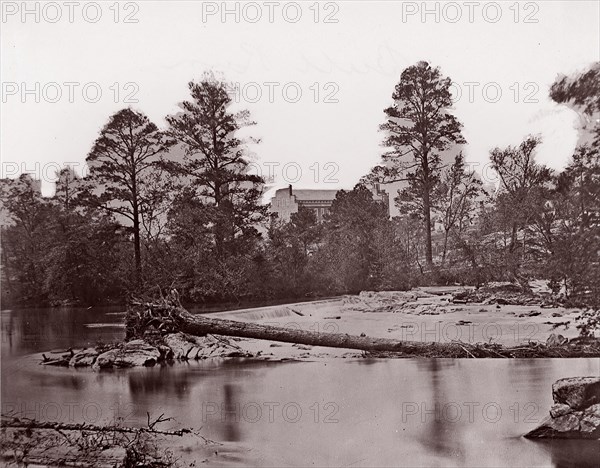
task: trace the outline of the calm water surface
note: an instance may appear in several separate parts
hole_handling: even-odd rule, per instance
[[[561,377],[599,374],[599,361],[590,359],[494,360],[415,359],[405,360],[356,360],[332,359],[315,362],[268,363],[250,360],[214,360],[148,368],[100,372],[43,367],[32,362],[31,353],[74,346],[93,345],[97,340],[114,341],[123,337],[122,309],[35,309],[2,311],[2,412],[15,411],[37,419],[98,423],[109,423],[116,415],[130,425],[146,425],[147,414],[173,416],[179,425],[198,428],[205,437],[225,443],[219,449],[218,465],[323,466],[599,466],[600,448],[596,442],[568,441],[544,443],[527,441],[520,436],[537,425],[546,415],[551,403],[551,384]]]

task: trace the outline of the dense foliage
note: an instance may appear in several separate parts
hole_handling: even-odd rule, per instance
[[[501,182],[487,192],[476,174],[468,169],[461,151],[461,124],[450,114],[449,79],[423,61],[405,71],[392,96],[394,105],[386,109],[385,145],[391,148],[382,162],[351,191],[340,190],[322,223],[310,209],[301,209],[286,222],[268,214],[268,206],[262,205],[263,180],[249,172],[250,147],[260,141],[240,136],[240,130],[253,124],[247,111],[233,112],[227,84],[209,75],[189,84],[191,99],[182,103],[180,113],[167,117],[168,127],[162,131],[141,112],[124,108],[109,118],[92,147],[87,159],[91,173],[83,180],[67,167],[58,174],[54,197],[42,198],[38,183],[27,175],[2,183],[2,259],[2,291],[4,304],[101,303],[123,300],[128,293],[155,288],[176,288],[185,302],[215,302],[284,299],[354,293],[367,289],[384,290],[406,289],[419,284],[479,284],[502,279],[526,285],[531,278],[544,278],[559,296],[576,305],[599,307],[600,289],[600,125],[590,125],[567,167],[558,174],[535,161],[540,139],[532,135],[516,146],[491,149],[490,160]],[[598,113],[598,66],[576,78],[559,78],[550,91],[556,102],[578,106],[591,117]],[[374,197],[374,182],[405,180],[395,199],[401,215],[390,220],[386,205]],[[453,163],[442,164],[442,152],[454,153]]]

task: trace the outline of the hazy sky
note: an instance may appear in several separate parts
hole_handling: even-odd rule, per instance
[[[257,168],[267,177],[271,168],[278,187],[293,181],[297,187],[351,187],[380,159],[382,134],[378,130],[402,69],[424,59],[435,65],[456,83],[455,113],[465,127],[467,161],[484,164],[491,147],[518,144],[527,133],[541,133],[544,141],[539,160],[560,169],[574,149],[580,120],[576,113],[549,100],[547,90],[559,73],[571,74],[599,60],[599,1],[486,2],[427,2],[428,14],[423,17],[423,2],[230,2],[225,16],[223,2],[143,2],[123,2],[115,9],[114,2],[28,3],[31,12],[23,16],[21,1],[2,3],[2,125],[1,129],[2,177],[15,176],[23,169],[44,180],[44,193],[49,193],[54,169],[71,162],[81,174],[87,152],[110,115],[127,105],[143,111],[160,127],[165,127],[165,115],[177,112],[177,103],[188,98],[187,81],[199,78],[206,69],[221,73],[230,81],[240,83],[239,106],[250,110],[257,125],[247,132],[263,140],[254,148]]]

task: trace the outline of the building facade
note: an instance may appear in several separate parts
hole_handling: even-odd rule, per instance
[[[329,211],[338,191],[339,190],[309,189],[293,189],[292,184],[286,188],[277,190],[271,200],[271,212],[277,214],[279,219],[285,221],[289,221],[292,213],[298,213],[300,206],[314,211],[318,222],[322,222],[326,213]],[[380,201],[384,202],[389,212],[389,198],[386,192],[376,187],[373,191],[373,198]]]
[[[285,221],[289,221],[292,213],[297,213],[300,207],[304,207],[314,211],[318,221],[320,222],[324,219],[324,215],[328,212],[336,196],[337,190],[305,189],[298,189],[294,190],[290,184],[288,188],[278,189],[271,201],[271,212],[277,214],[279,219]]]

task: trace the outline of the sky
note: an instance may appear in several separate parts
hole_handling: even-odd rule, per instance
[[[454,113],[463,124],[466,161],[485,178],[494,179],[486,165],[490,148],[519,144],[527,134],[540,134],[543,140],[537,159],[555,169],[564,167],[575,146],[583,119],[570,108],[553,103],[548,97],[548,89],[559,74],[574,74],[600,59],[599,1],[482,2],[403,2],[397,1],[298,2],[52,2],[2,2],[1,59],[2,100],[0,138],[3,177],[15,177],[25,171],[42,180],[43,194],[51,194],[55,170],[68,163],[81,174],[86,173],[85,159],[97,135],[112,113],[129,106],[146,113],[159,127],[166,128],[165,116],[178,112],[178,103],[189,97],[187,83],[212,70],[238,88],[235,109],[248,109],[257,124],[242,132],[261,139],[261,144],[250,146],[253,167],[275,188],[292,183],[295,187],[350,188],[381,159],[383,135],[378,129],[403,69],[425,59],[453,80]]]

